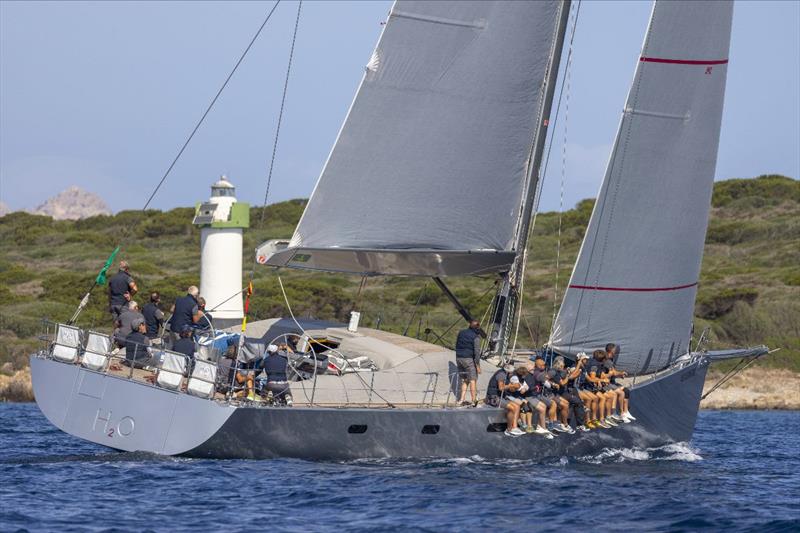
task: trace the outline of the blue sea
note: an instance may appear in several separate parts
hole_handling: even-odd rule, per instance
[[[415,531],[563,531],[576,530],[690,531],[699,529],[737,531],[800,531],[800,412],[701,412],[693,442],[654,449],[608,449],[591,456],[545,462],[489,461],[476,457],[447,460],[384,460],[345,462],[316,462],[297,460],[201,460],[116,452],[72,437],[52,427],[33,404],[0,404],[0,530],[5,531],[338,531],[410,530]]]

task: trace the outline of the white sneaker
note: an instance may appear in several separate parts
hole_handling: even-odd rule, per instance
[[[550,439],[554,438],[554,436],[551,432],[544,428],[540,426],[536,426],[535,430],[534,428],[534,433],[539,435],[546,436],[544,437]]]
[[[606,417],[604,421],[607,424],[613,427],[615,427],[619,425],[619,424],[610,417]]]
[[[570,434],[574,434],[576,432],[575,431],[571,426],[562,424],[560,425],[563,430],[563,432]]]
[[[629,412],[627,412],[623,415],[631,422],[638,420]]]
[[[587,427],[584,425],[580,425],[576,428],[580,431],[583,432],[590,432],[591,430]]]
[[[526,434],[525,431],[522,430],[517,427],[510,430],[511,433],[515,436],[521,436]]]
[[[518,435],[516,435],[510,430],[505,430],[504,433],[507,436],[511,437],[515,437]]]
[[[618,422],[624,422],[624,417],[617,414],[613,414],[609,416],[615,421]]]

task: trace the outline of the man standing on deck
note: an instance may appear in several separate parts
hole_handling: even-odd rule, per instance
[[[108,283],[109,311],[114,322],[117,321],[124,307],[132,298],[136,293],[138,289],[136,284],[129,272],[129,264],[125,261],[120,261],[119,270],[115,275],[110,278]]]
[[[475,319],[469,321],[469,327],[459,332],[457,337],[455,349],[456,353],[456,363],[461,385],[458,404],[462,406],[470,405],[477,406],[477,376],[481,373],[480,362],[481,348],[480,323]],[[472,401],[471,404],[465,401],[467,385],[469,386]]]
[[[159,308],[160,300],[160,293],[156,291],[151,293],[149,303],[146,304],[142,310],[142,314],[145,320],[146,328],[146,336],[151,339],[155,339],[159,336],[159,332],[164,321],[164,312]]]
[[[200,321],[203,315],[198,303],[199,289],[195,286],[191,286],[187,288],[187,295],[177,299],[174,306],[173,316],[170,320],[170,329],[175,335],[179,334],[184,325],[192,326]]]

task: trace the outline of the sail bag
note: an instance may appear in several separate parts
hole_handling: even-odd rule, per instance
[[[725,1],[658,1],[655,5],[603,183],[549,343],[554,349],[564,354],[589,353],[612,341],[621,347],[617,367],[630,372],[645,373],[663,368],[688,349],[694,307],[715,172],[728,59],[733,3]]]

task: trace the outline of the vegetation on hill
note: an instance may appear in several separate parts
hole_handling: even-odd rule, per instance
[[[113,216],[97,216],[74,222],[17,212],[0,217],[0,364],[6,373],[27,365],[27,352],[36,346],[42,316],[61,321],[68,319],[113,248],[125,237],[120,257],[128,260],[142,292],[136,298],[142,304],[151,290],[159,290],[167,306],[191,284],[199,283],[199,231],[191,225],[193,208],[179,208],[168,211],[125,211]],[[765,343],[783,350],[764,363],[800,370],[800,182],[781,176],[765,176],[716,182],[696,310],[697,331],[710,327],[712,348]],[[360,277],[283,271],[282,276],[294,314],[343,321],[354,307],[362,312],[362,324],[451,344],[462,320],[432,282],[417,278],[371,278],[359,292]],[[562,215],[561,251],[557,285],[555,267],[559,213],[539,213],[531,242],[518,344],[524,346],[541,345],[548,337],[557,297],[563,295],[594,201],[586,199]],[[251,210],[252,228],[244,234],[245,281],[256,266],[250,320],[288,314],[273,270],[254,265],[252,250],[265,239],[290,237],[306,201],[294,200]],[[481,316],[489,309],[494,278],[450,279],[451,288],[475,315]],[[78,324],[100,330],[109,330],[105,288],[97,288]]]

